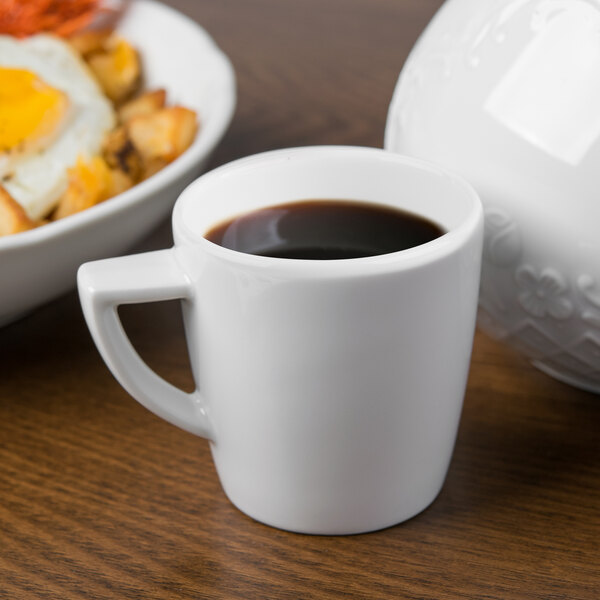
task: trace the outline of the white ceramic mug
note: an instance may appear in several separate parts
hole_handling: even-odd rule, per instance
[[[178,199],[173,213],[174,248],[82,265],[78,279],[84,313],[97,346],[114,375],[133,397],[165,420],[209,440],[221,484],[232,502],[251,517],[276,527],[305,533],[348,534],[380,529],[406,520],[430,505],[442,487],[452,453],[464,395],[474,331],[482,241],[482,209],[476,193],[466,182],[429,164],[372,148],[311,147],[274,151],[242,159],[216,169],[192,183]],[[323,261],[271,258],[242,253],[213,244],[202,237],[210,228],[234,216],[263,207],[304,199],[352,199],[397,207],[429,218],[448,231],[441,237],[411,249],[373,257]],[[160,378],[143,363],[129,342],[117,317],[117,305],[181,298],[196,392],[184,393]]]

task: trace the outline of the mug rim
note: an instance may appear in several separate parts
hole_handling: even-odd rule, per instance
[[[403,270],[427,264],[449,255],[464,245],[483,221],[483,207],[478,194],[472,185],[462,177],[432,162],[374,147],[339,145],[319,145],[270,150],[240,158],[224,164],[200,176],[186,187],[176,201],[172,216],[172,226],[176,247],[193,246],[201,248],[205,252],[227,262],[254,268],[316,276],[322,275],[365,274],[397,269],[401,266]],[[293,259],[255,255],[224,247],[210,241],[186,225],[182,215],[184,205],[195,195],[196,189],[215,179],[270,161],[274,163],[304,156],[340,156],[344,154],[386,161],[422,170],[447,180],[463,190],[464,194],[471,202],[466,218],[456,226],[434,240],[407,249],[374,256],[329,260],[307,259]],[[264,205],[271,206],[272,202]]]

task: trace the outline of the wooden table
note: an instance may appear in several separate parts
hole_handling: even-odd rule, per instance
[[[455,454],[444,489],[433,505],[413,520],[384,531],[353,537],[311,537],[284,532],[256,523],[232,507],[220,489],[206,442],[160,421],[130,398],[109,374],[91,341],[74,292],[0,331],[0,599],[37,599],[363,598],[592,599],[600,598],[600,398],[571,388],[546,377],[503,346],[477,333],[471,372]],[[230,56],[238,75],[239,101],[233,124],[214,158],[213,166],[244,155],[277,147],[329,143],[381,146],[388,103],[399,71],[416,38],[442,0],[172,0],[172,4],[201,22]],[[123,310],[124,325],[147,362],[174,383],[188,389],[192,386],[177,304],[166,303]],[[171,242],[167,223],[137,250],[169,246]]]

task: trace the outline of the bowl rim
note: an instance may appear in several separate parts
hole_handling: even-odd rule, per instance
[[[0,237],[0,252],[38,245],[86,227],[95,222],[99,222],[127,207],[134,206],[143,202],[149,195],[161,192],[196,166],[202,157],[208,157],[217,145],[224,134],[233,116],[236,103],[236,88],[235,73],[230,60],[204,28],[191,18],[175,9],[155,0],[133,0],[131,4],[162,11],[183,26],[193,29],[211,57],[211,63],[219,74],[217,92],[221,99],[216,103],[209,120],[202,126],[192,144],[182,155],[146,180],[140,182],[128,190],[87,209],[59,220],[22,232]]]

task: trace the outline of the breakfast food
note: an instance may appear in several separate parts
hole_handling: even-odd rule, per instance
[[[101,0],[3,0],[0,4],[0,34],[6,34],[17,37],[24,37],[41,32],[53,32],[58,35],[69,35],[90,24],[100,12],[109,13],[110,9],[101,5]]]
[[[116,116],[112,104],[105,96],[85,65],[68,45],[59,39],[44,34],[20,40],[5,36],[0,37],[0,149],[0,176],[4,188],[24,209],[31,219],[36,220],[48,214],[65,190],[67,179],[67,170],[82,155],[93,156],[100,151],[104,137],[116,124]]]
[[[17,202],[0,186],[0,236],[16,233],[28,230],[34,226],[21,205]]]
[[[155,173],[174,160],[191,145],[197,132],[197,114],[183,106],[168,106],[165,89],[141,92],[142,66],[137,51],[129,42],[111,31],[88,30],[63,39],[52,34],[42,33],[19,39],[12,35],[0,35],[0,235],[18,233],[73,214],[119,194]]]

